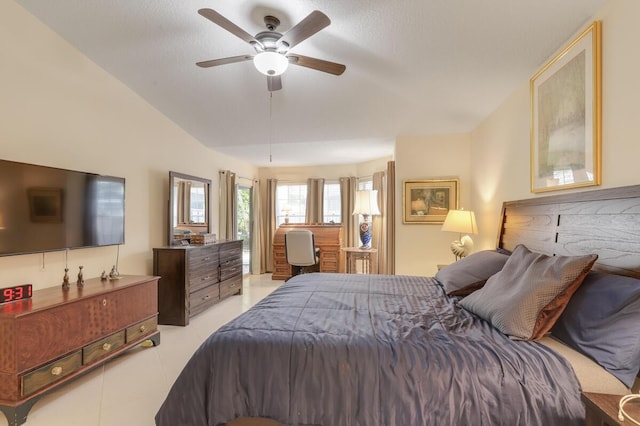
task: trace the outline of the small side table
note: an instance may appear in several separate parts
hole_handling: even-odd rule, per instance
[[[614,426],[632,424],[628,421],[620,422],[618,419],[618,405],[622,395],[617,395],[596,393],[584,392],[581,397],[586,409],[586,426]],[[636,419],[640,419],[640,403],[637,401],[629,401],[625,406],[625,411]]]
[[[360,259],[362,273],[365,274],[377,273],[377,256],[378,250],[374,248],[368,248],[349,247],[341,249],[345,252],[346,262],[345,261],[346,269],[346,273],[358,273],[357,263]]]

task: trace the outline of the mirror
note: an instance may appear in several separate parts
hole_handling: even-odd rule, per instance
[[[168,245],[181,245],[189,243],[191,235],[195,234],[210,233],[209,215],[210,203],[210,192],[211,180],[192,176],[176,172],[169,171],[170,182],[169,225]]]

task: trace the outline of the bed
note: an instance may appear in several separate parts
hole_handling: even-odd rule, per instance
[[[193,355],[177,379],[156,416],[157,426],[273,424],[292,425],[496,425],[584,425],[584,407],[579,397],[582,391],[627,394],[640,366],[640,279],[640,186],[543,197],[504,203],[496,250],[486,250],[470,256],[441,271],[434,277],[330,274],[316,273],[294,277],[251,309],[212,334]]]

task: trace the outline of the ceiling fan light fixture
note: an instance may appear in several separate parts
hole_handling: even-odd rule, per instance
[[[288,59],[284,55],[271,51],[261,52],[254,56],[253,61],[256,68],[262,74],[269,76],[275,76],[283,74],[288,67],[289,63]]]

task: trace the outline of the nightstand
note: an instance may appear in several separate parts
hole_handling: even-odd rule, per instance
[[[604,394],[586,392],[582,394],[581,398],[585,405],[586,411],[586,426],[622,426],[632,424],[627,420],[621,423],[618,419],[618,405],[622,396],[618,395]],[[625,411],[635,419],[640,419],[640,400],[634,400],[625,404]]]
[[[365,274],[377,273],[377,249],[373,248],[366,248],[348,247],[342,249],[345,253],[346,273],[358,273],[357,261],[360,260],[361,264],[360,270]]]

